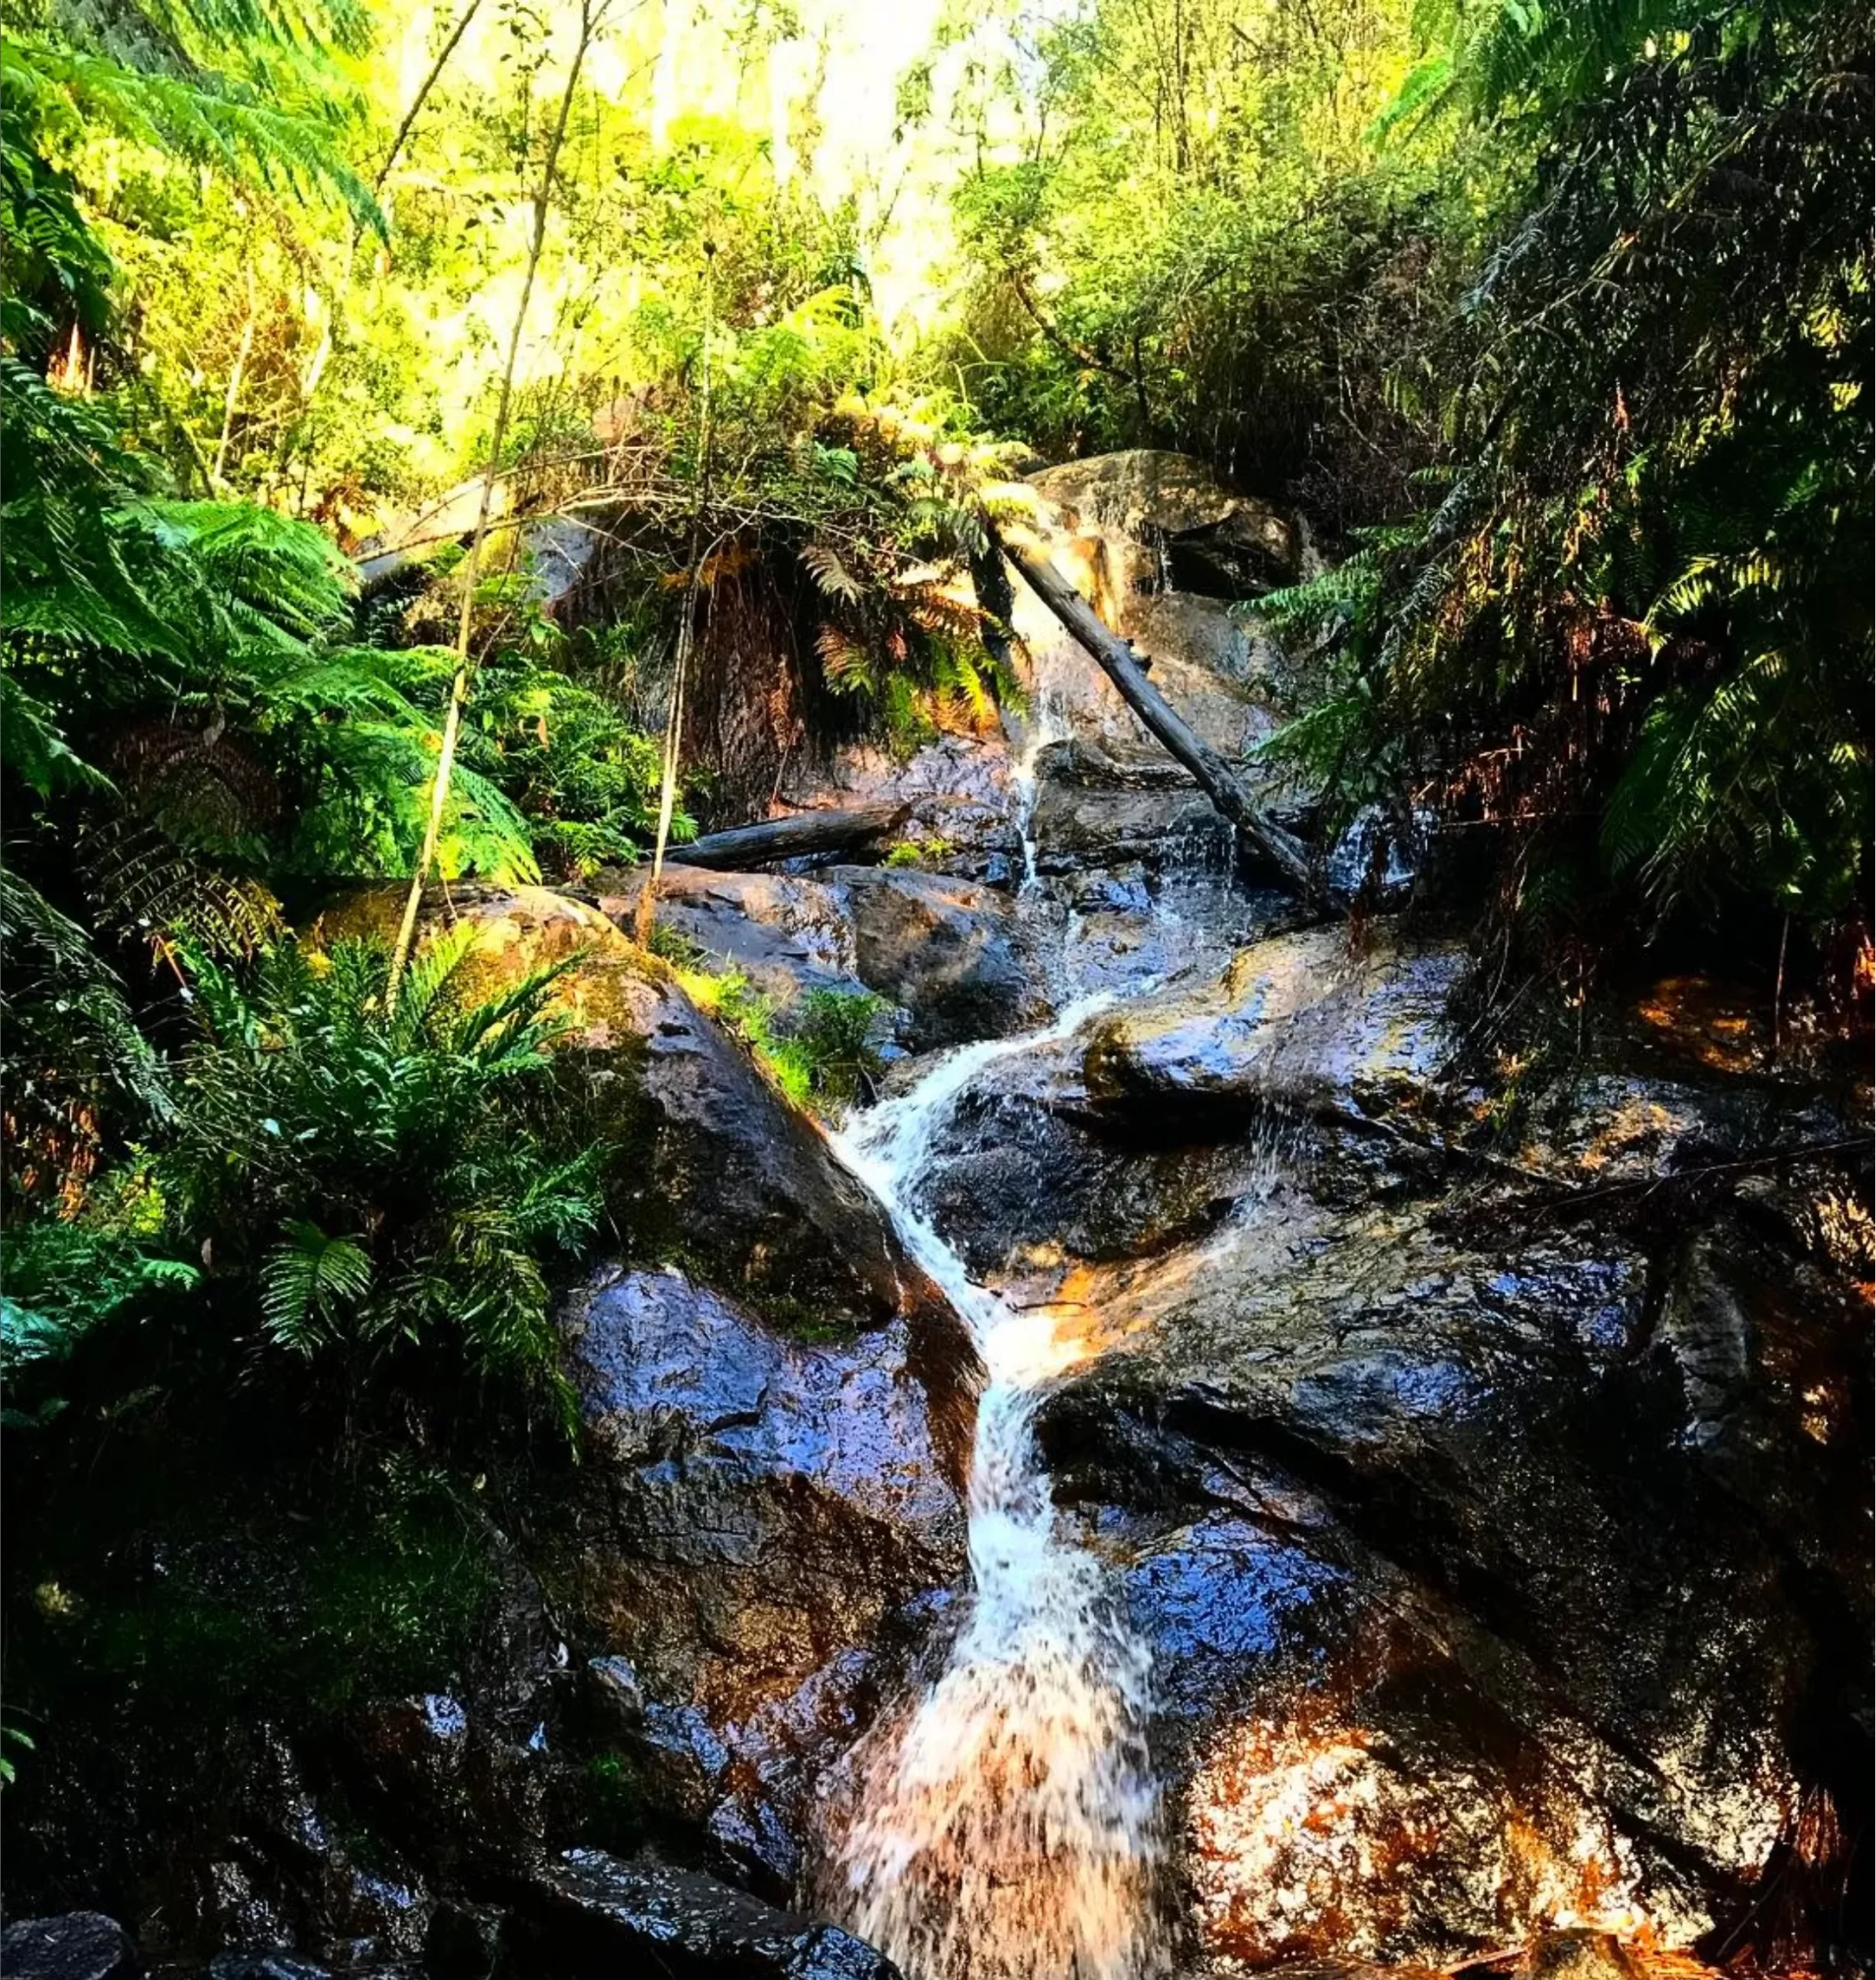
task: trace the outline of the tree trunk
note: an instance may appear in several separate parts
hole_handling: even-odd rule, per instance
[[[1243,783],[1222,756],[1199,737],[1148,681],[1130,645],[1107,628],[1039,541],[991,524],[992,536],[1036,595],[1104,671],[1124,700],[1168,752],[1189,770],[1221,814],[1250,838],[1305,900],[1317,901],[1323,893],[1303,844],[1256,805]]]
[[[896,829],[909,815],[910,807],[901,805],[810,811],[714,833],[673,848],[667,855],[669,863],[733,872],[806,855],[851,850],[870,845]]]
[[[533,225],[523,282],[510,334],[493,437],[482,480],[477,519],[459,579],[462,592],[455,650],[456,667],[446,713],[424,836],[394,947],[385,992],[387,1011],[394,1012],[413,944],[422,892],[433,865],[447,807],[464,708],[468,701],[473,670],[470,644],[475,595],[513,401],[520,343],[542,253],[558,161],[585,58],[608,0],[582,0],[580,32],[547,144],[533,208]]]

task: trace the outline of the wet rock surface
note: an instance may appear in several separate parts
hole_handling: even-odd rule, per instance
[[[139,1964],[128,1934],[114,1919],[97,1912],[77,1912],[53,1917],[24,1920],[9,1925],[0,1934],[0,1965],[12,1980],[128,1980],[139,1971]]]
[[[785,1007],[807,990],[858,988],[852,926],[840,898],[814,880],[777,873],[719,872],[673,862],[664,869],[657,895],[658,924],[695,945],[704,968],[740,971],[755,988]],[[601,910],[616,926],[630,930],[645,877],[642,870],[603,869],[591,882]]]
[[[1062,1504],[1117,1565],[1129,1613],[1154,1651],[1189,1951],[1212,1972],[1334,1959],[1446,1960],[1560,1919],[1687,1941],[1749,1913],[1820,1792],[1860,1808],[1867,1742],[1825,1753],[1811,1729],[1855,1726],[1861,1688],[1845,1657],[1868,1622],[1851,1505],[1864,1504],[1854,1283],[1833,1257],[1816,1172],[1799,1187],[1734,1170],[1742,1156],[1828,1138],[1834,1116],[1789,1086],[1706,1076],[1618,1032],[1591,1075],[1537,1094],[1510,1138],[1485,1136],[1447,1004],[1462,962],[1452,947],[1380,927],[1352,954],[1344,930],[1310,930],[1254,944],[1223,973],[1090,1018],[1076,1035],[965,1091],[939,1137],[923,1200],[969,1264],[1088,1355],[1044,1401],[1041,1429]],[[1578,1195],[1669,1191],[1717,1166],[1728,1178],[1717,1197],[1673,1196],[1666,1221],[1564,1212]]]
[[[703,1874],[650,1859],[627,1862],[599,1851],[581,1849],[542,1867],[528,1886],[516,1940],[526,1970],[548,1980],[571,1980],[633,1971],[643,1962],[674,1980],[710,1980],[733,1975],[739,1980],[899,1980],[898,1970],[882,1955],[837,1927],[776,1909]]]
[[[834,867],[821,876],[851,917],[858,974],[866,985],[904,1009],[906,1043],[916,1050],[933,1049],[980,1038],[1008,1036],[1045,1023],[1052,1011],[1034,937],[1008,894],[975,882],[906,869]]]
[[[568,1321],[574,1372],[589,1429],[588,1484],[598,1499],[574,1575],[584,1638],[602,1650],[588,1664],[584,1695],[599,1745],[626,1756],[644,1792],[680,1821],[705,1832],[772,1890],[786,1893],[799,1859],[803,1812],[814,1780],[925,1624],[919,1609],[963,1573],[963,1524],[956,1469],[926,1388],[908,1368],[906,1331],[900,1324],[839,1346],[792,1343],[674,1273],[602,1273],[575,1302]]]

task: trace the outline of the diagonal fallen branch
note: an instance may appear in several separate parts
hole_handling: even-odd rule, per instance
[[[1325,894],[1303,844],[1260,808],[1224,759],[1196,735],[1148,679],[1130,645],[1103,623],[1039,541],[1025,531],[990,522],[992,538],[1039,599],[1101,667],[1127,704],[1166,749],[1191,772],[1220,814],[1254,842],[1299,895],[1312,903],[1322,903]]]

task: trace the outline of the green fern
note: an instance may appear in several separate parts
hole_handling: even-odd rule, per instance
[[[309,1220],[295,1220],[287,1226],[285,1236],[268,1258],[260,1275],[258,1289],[261,1313],[268,1335],[276,1344],[306,1355],[334,1337],[363,1305],[372,1286],[372,1264],[368,1253],[348,1238],[328,1237]]]

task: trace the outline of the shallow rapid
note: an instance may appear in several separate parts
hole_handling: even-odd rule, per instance
[[[965,1088],[998,1060],[1059,1041],[1113,999],[1102,994],[1072,1004],[1045,1032],[972,1045],[947,1055],[915,1087],[858,1118],[836,1142],[844,1160],[885,1204],[912,1256],[944,1290],[972,1330],[989,1376],[979,1403],[968,1504],[971,1593],[967,1615],[936,1679],[874,1729],[856,1759],[851,1804],[831,1842],[840,1901],[851,1927],[892,1956],[912,1980],[1139,1980],[1159,1970],[1151,1905],[1159,1855],[1155,1787],[1145,1743],[1151,1677],[1147,1652],[1121,1616],[1102,1562],[1062,1535],[1033,1430],[1039,1385],[1078,1358],[1045,1312],[1019,1312],[972,1280],[917,1200],[936,1135]]]

